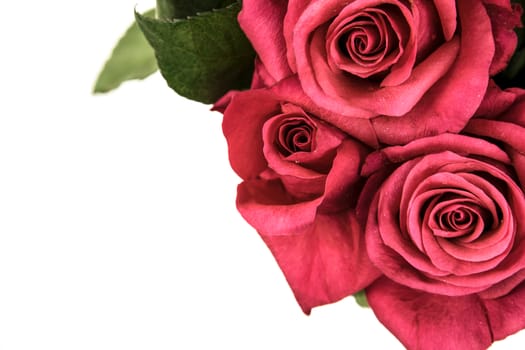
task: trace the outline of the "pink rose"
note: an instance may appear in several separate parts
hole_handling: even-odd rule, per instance
[[[388,147],[370,155],[362,170],[362,174],[369,177],[361,195],[358,210],[362,219],[366,216],[366,246],[371,260],[385,275],[366,289],[370,305],[380,320],[410,349],[486,349],[493,341],[501,339],[525,327],[525,157],[525,90],[500,91],[492,85],[475,118],[471,120],[461,134],[445,134],[419,139],[402,146]]]
[[[309,313],[312,307],[336,301],[363,289],[380,274],[371,264],[366,254],[364,243],[364,234],[353,211],[362,182],[359,171],[368,150],[365,146],[337,129],[318,119],[303,105],[295,104],[283,99],[272,90],[258,89],[229,94],[216,108],[224,110],[223,130],[227,140],[231,166],[243,180],[238,189],[237,206],[243,217],[257,230],[272,252],[276,259],[304,312]]]
[[[367,118],[372,120],[380,141],[388,144],[405,143],[418,137],[447,132],[457,132],[462,129],[479,106],[491,76],[503,69],[513,53],[517,40],[513,28],[520,23],[520,9],[511,7],[510,0],[352,0],[274,0],[268,1],[244,0],[239,22],[258,53],[257,70],[265,73],[258,76],[266,86],[296,73],[305,93],[322,108],[348,117],[335,126],[345,131],[352,118]]]

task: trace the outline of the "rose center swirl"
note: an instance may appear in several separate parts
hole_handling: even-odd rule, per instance
[[[327,50],[329,54],[329,63],[333,70],[341,70],[362,78],[368,78],[388,71],[390,67],[398,61],[403,52],[403,46],[407,40],[407,23],[398,7],[388,4],[362,10],[345,17],[342,15],[334,21],[328,30],[327,37]]]
[[[475,200],[466,198],[462,198],[456,195],[450,195],[447,194],[438,196],[430,201],[430,205],[429,226],[432,228],[434,236],[446,238],[462,238],[463,241],[467,240],[472,241],[480,237],[485,230],[489,230],[497,219],[492,217],[492,214]]]
[[[507,176],[495,168],[491,168],[492,173],[460,172],[457,168],[478,166],[476,162],[468,164],[459,164],[445,165],[437,173],[424,177],[420,177],[418,182],[413,182],[415,191],[401,207],[409,209],[405,224],[408,235],[428,262],[429,273],[439,279],[456,275],[485,271],[503,260],[512,246],[514,232],[511,213],[508,209],[508,202],[505,196],[506,190],[497,185],[499,181],[494,175]],[[417,177],[426,173],[426,168],[422,165]],[[422,266],[418,268],[425,270]]]
[[[314,131],[314,127],[306,122],[304,119],[290,119],[285,122],[279,127],[277,141],[277,145],[284,156],[287,156],[297,152],[310,152],[312,149],[312,140]]]
[[[377,60],[379,55],[384,51],[384,40],[378,28],[372,23],[364,23],[359,26],[349,26],[348,32],[345,33],[340,37],[338,42],[341,53],[356,62],[358,61],[363,64],[368,64],[368,62],[373,62]]]

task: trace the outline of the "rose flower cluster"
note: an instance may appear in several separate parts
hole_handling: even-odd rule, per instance
[[[521,26],[522,8],[508,0],[244,0],[238,21],[257,53],[251,90],[229,92],[213,106],[224,114],[223,129],[228,145],[231,166],[243,181],[238,187],[237,206],[244,219],[256,229],[273,254],[303,311],[308,314],[313,307],[331,303],[363,290],[376,317],[409,349],[487,349],[492,343],[525,328],[525,89],[500,87],[493,78],[506,67],[518,44],[514,29]]]

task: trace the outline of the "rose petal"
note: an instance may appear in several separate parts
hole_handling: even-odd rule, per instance
[[[434,4],[438,12],[440,18],[444,36],[445,40],[451,40],[456,30],[457,20],[456,1],[444,0],[434,0]]]
[[[238,186],[237,199],[237,207],[244,219],[260,233],[267,236],[272,235],[291,235],[299,233],[313,224],[317,209],[323,198],[321,197],[308,201],[299,202],[290,196],[284,188],[281,182],[277,180],[273,181],[265,180],[246,180]]]
[[[283,30],[283,34],[285,39],[287,60],[292,72],[296,73],[297,69],[294,51],[293,48],[293,35],[295,28],[297,22],[303,12],[314,0],[288,0],[288,8],[284,19]]]
[[[239,24],[250,41],[262,62],[272,77],[277,81],[292,74],[288,65],[284,54],[286,47],[282,31],[283,23],[286,12],[287,4],[287,0],[267,0],[263,1],[255,0],[244,0],[243,5],[238,17]]]
[[[475,114],[476,117],[488,117],[499,116],[513,104],[516,98],[516,93],[512,92],[511,90],[507,91],[502,91],[496,83],[492,80],[490,80],[486,93],[483,99],[481,104]]]
[[[223,115],[225,111],[232,99],[239,91],[235,90],[231,90],[217,100],[214,104],[211,109],[212,111],[216,111],[222,113]]]
[[[401,43],[403,51],[398,62],[397,62],[392,66],[389,74],[382,80],[381,85],[383,87],[395,86],[404,83],[409,78],[412,73],[416,60],[418,48],[416,42],[417,40],[415,19],[408,15],[408,10],[404,16],[408,22],[408,27],[403,30],[408,33],[401,35],[402,38],[409,37],[403,41],[407,41]],[[413,17],[417,18],[417,11],[415,11]],[[396,31],[402,31],[402,28],[397,28]],[[403,12],[406,10],[402,7]]]
[[[263,140],[261,132],[263,126],[269,116],[279,113],[280,109],[280,105],[276,98],[271,93],[261,90],[251,90],[235,94],[232,98],[224,113],[222,128],[228,144],[228,152],[231,165],[234,170],[241,178],[246,179],[255,178],[267,167],[267,163],[262,152],[263,148]],[[257,108],[253,108],[256,100]],[[249,163],[245,159],[250,159]]]
[[[525,283],[522,283],[506,295],[495,299],[483,299],[482,302],[485,306],[487,312],[487,316],[491,326],[494,340],[499,340],[525,328]]]
[[[512,164],[508,155],[496,145],[480,138],[477,138],[464,135],[454,134],[442,134],[428,138],[422,138],[414,141],[404,146],[394,146],[382,149],[381,152],[384,157],[391,162],[396,163],[400,163],[413,158],[430,154],[448,151],[460,154],[467,154],[473,156],[482,156],[506,164]]]
[[[501,282],[494,285],[483,291],[478,293],[479,296],[484,299],[493,299],[501,297],[506,295],[510,293],[513,289],[524,281],[525,281],[525,269],[516,273],[510,277]]]
[[[517,45],[518,39],[514,28],[522,26],[521,19],[522,9],[516,3],[512,8],[509,1],[493,0],[494,1],[484,0],[487,11],[490,17],[491,21],[495,44],[495,54],[490,69],[491,76],[495,75],[505,69],[508,63],[513,55]]]
[[[441,21],[434,5],[433,2],[424,0],[412,0],[412,10],[415,21],[418,25],[413,29],[417,38],[416,47],[417,51],[416,62],[420,62],[423,60],[440,45],[445,42],[444,35],[436,29],[442,27]]]
[[[313,225],[304,227],[301,231],[291,235],[261,235],[275,257],[304,312],[308,315],[313,307],[334,302],[360,291],[367,286],[380,275],[379,271],[372,265],[366,253],[362,230],[354,216],[350,212],[330,215],[317,215]]]
[[[327,177],[324,197],[322,207],[323,212],[329,212],[333,210],[339,210],[355,204],[357,201],[357,195],[360,188],[356,185],[361,179],[359,172],[364,159],[367,153],[368,153],[364,146],[351,139],[346,139],[338,149],[337,154],[333,162],[331,171]]]
[[[525,157],[523,154],[523,141],[525,137],[525,128],[521,127],[513,122],[486,120],[480,119],[476,119],[471,121],[465,129],[466,132],[476,135],[489,137],[504,142],[504,144],[508,145],[508,152],[512,157],[514,170],[515,170],[521,183],[525,184]],[[521,115],[525,120],[525,112],[512,108],[509,115],[515,115],[517,120]],[[522,106],[525,107],[525,102]]]
[[[395,283],[385,278],[381,278],[366,289],[368,303],[381,323],[385,325],[407,348],[415,350],[440,350],[444,349],[451,350],[483,350],[488,348],[492,342],[491,330],[485,314],[485,309],[477,296],[451,297],[437,295],[414,290]]]
[[[253,79],[252,77],[251,89],[255,89],[271,87],[277,82],[270,74],[267,69],[264,65],[260,60],[260,58],[256,57],[255,61]]]

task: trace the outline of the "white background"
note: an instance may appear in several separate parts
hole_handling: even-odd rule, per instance
[[[142,82],[130,82],[108,95],[91,96],[94,80],[117,39],[133,20],[134,0],[74,2],[60,0],[48,2],[9,1],[3,4],[0,34],[0,349],[128,349],[403,349],[396,339],[378,323],[371,310],[358,308],[352,298],[313,310],[312,316],[303,315],[274,260],[254,230],[241,219],[234,206],[237,176],[230,170],[221,129],[221,116],[206,106],[183,99],[171,91],[158,73]],[[525,340],[523,333],[495,345],[493,349],[519,349]],[[139,11],[154,7],[154,1],[139,2]]]

